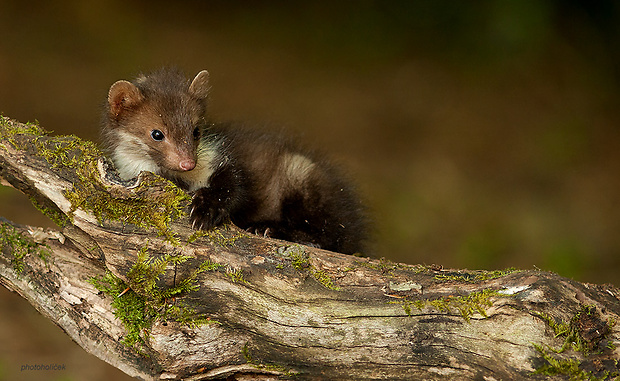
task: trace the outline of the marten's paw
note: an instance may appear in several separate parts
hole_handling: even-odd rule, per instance
[[[209,192],[205,189],[201,189],[193,196],[190,214],[190,220],[192,224],[192,228],[198,230],[209,230],[230,220],[229,212],[220,199],[210,197]]]

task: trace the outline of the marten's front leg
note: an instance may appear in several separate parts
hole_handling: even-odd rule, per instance
[[[211,175],[208,186],[197,190],[193,196],[190,215],[190,219],[193,228],[199,230],[201,229],[208,230],[229,221],[232,214],[243,202],[244,198],[243,179],[241,174],[232,163],[228,163],[220,167]]]

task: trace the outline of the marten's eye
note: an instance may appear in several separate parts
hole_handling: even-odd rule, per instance
[[[151,137],[156,141],[162,141],[164,138],[164,133],[161,131],[156,129],[151,131]]]
[[[193,135],[194,139],[198,139],[200,136],[200,130],[197,126],[193,131]]]

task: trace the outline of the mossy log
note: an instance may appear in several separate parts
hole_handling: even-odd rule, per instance
[[[515,270],[491,271],[446,270],[438,266],[410,265],[344,255],[254,235],[230,225],[210,231],[191,231],[186,213],[189,197],[168,182],[145,172],[132,184],[122,183],[92,143],[65,136],[48,137],[38,126],[0,119],[0,176],[2,183],[23,191],[41,211],[58,224],[58,231],[0,221],[0,283],[26,298],[35,308],[58,325],[84,349],[129,374],[143,380],[277,379],[434,380],[576,379],[613,378],[619,374],[618,358],[620,290],[612,285],[583,284],[548,272]]]

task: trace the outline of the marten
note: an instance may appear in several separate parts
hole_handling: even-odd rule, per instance
[[[327,250],[350,254],[362,252],[366,241],[367,225],[366,212],[350,181],[320,153],[306,148],[293,139],[278,134],[248,128],[238,123],[217,123],[209,121],[206,116],[207,100],[209,89],[209,73],[203,69],[190,83],[179,70],[166,68],[146,75],[141,75],[132,82],[121,80],[114,83],[109,90],[102,126],[102,135],[106,148],[122,179],[133,179],[142,171],[149,171],[166,178],[193,195],[191,204],[190,219],[193,229],[211,229],[229,221],[241,228],[275,238],[311,245]]]

